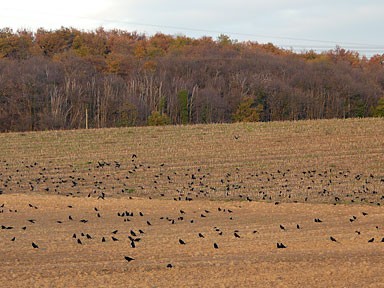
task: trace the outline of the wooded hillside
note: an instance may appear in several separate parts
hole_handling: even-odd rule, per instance
[[[149,37],[138,33],[118,30],[106,31],[102,28],[88,32],[67,28],[51,31],[41,29],[35,32],[25,31],[15,31],[5,28],[0,31],[0,131],[15,131],[84,128],[87,114],[89,128],[146,125],[225,122],[242,121],[261,121],[384,116],[384,55],[376,55],[368,59],[353,51],[347,51],[338,47],[333,50],[320,54],[314,52],[296,53],[278,48],[271,44],[261,44],[254,42],[237,42],[224,35],[214,39],[207,37],[198,39],[160,34]]]

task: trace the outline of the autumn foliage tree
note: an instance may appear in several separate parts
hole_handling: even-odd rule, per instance
[[[235,122],[255,122],[260,121],[260,114],[261,114],[263,110],[263,106],[260,104],[256,104],[254,99],[253,98],[248,96],[249,97],[245,97],[239,105],[232,117]]]
[[[13,131],[85,128],[85,111],[87,111],[89,126],[94,128],[127,126],[246,121],[265,121],[382,116],[384,88],[384,55],[375,55],[369,59],[362,57],[355,51],[350,51],[339,47],[323,53],[312,51],[297,53],[277,47],[271,43],[261,44],[254,42],[238,42],[225,35],[220,35],[216,40],[210,37],[192,38],[180,35],[175,36],[158,33],[152,36],[120,30],[107,31],[102,28],[87,32],[63,27],[56,30],[39,29],[35,32],[5,28],[0,30],[0,131]]]
[[[384,95],[378,102],[374,112],[374,116],[379,117],[384,117]]]

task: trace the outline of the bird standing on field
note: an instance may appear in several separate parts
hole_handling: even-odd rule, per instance
[[[179,239],[179,243],[182,245],[183,245],[187,244],[181,239]]]

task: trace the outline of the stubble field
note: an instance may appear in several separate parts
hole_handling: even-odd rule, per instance
[[[172,286],[221,287],[384,287],[382,261],[384,254],[384,212],[384,121],[380,119],[339,120],[154,127],[0,134],[0,145],[0,260],[2,264],[0,282],[9,287],[83,287],[87,286],[116,287],[167,287]],[[282,243],[286,248],[277,248],[277,243]],[[135,259],[128,262],[125,256]]]

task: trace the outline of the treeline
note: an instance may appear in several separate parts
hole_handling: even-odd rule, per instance
[[[149,37],[138,33],[118,30],[106,31],[101,28],[88,33],[67,27],[55,31],[39,30],[35,32],[0,29],[0,131],[15,131],[84,128],[87,121],[90,128],[147,125],[249,121],[264,121],[379,116],[384,116],[384,55],[376,55],[368,59],[353,51],[347,51],[338,47],[325,53],[318,54],[312,51],[301,53],[280,49],[271,44],[259,44],[255,42],[237,42],[222,34],[216,41],[209,37],[197,39],[160,34]]]

